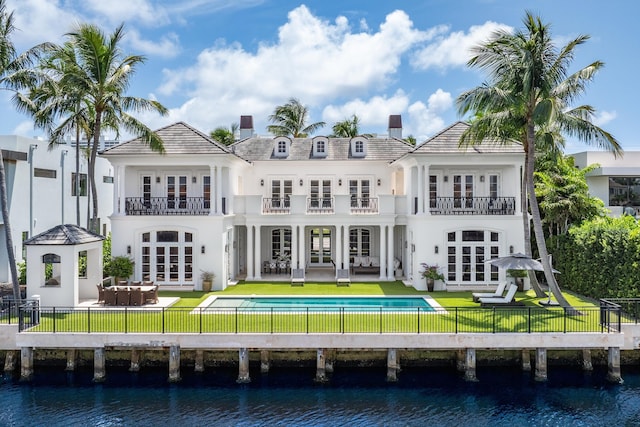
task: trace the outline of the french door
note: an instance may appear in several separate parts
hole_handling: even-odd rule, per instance
[[[331,229],[327,228],[314,228],[310,230],[309,241],[309,262],[310,266],[331,266],[332,242],[332,236]]]

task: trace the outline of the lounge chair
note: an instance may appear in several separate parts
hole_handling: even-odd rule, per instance
[[[495,305],[515,305],[516,303],[514,299],[516,293],[518,289],[517,285],[511,284],[508,290],[506,295],[503,297],[483,297],[479,298],[479,302],[484,306]]]
[[[475,292],[472,294],[474,302],[478,302],[480,298],[485,298],[502,297],[506,288],[506,282],[501,282],[496,289],[495,292],[490,292],[486,293],[480,292]]]
[[[336,273],[337,285],[338,286],[350,286],[350,281],[349,270],[347,269],[337,269]]]
[[[304,270],[302,269],[292,269],[291,286],[304,286],[305,278]]]

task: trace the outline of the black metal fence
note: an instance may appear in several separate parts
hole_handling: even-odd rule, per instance
[[[232,334],[245,333],[331,333],[335,334],[354,333],[400,333],[419,334],[442,333],[454,334],[465,333],[616,333],[620,331],[621,310],[618,304],[604,304],[599,307],[579,307],[569,311],[560,308],[526,307],[452,307],[434,310],[415,307],[406,308],[337,307],[333,308],[269,308],[265,309],[245,308],[84,308],[42,307],[26,304],[19,307],[14,321],[20,322],[20,330],[54,333],[63,332],[86,333],[228,333]]]
[[[617,323],[619,325],[623,323],[631,323],[636,324],[640,323],[640,298],[608,298],[600,300],[600,305],[605,308],[602,313],[602,316],[607,318],[603,320],[609,323]]]

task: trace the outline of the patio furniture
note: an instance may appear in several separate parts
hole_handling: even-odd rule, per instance
[[[116,299],[117,293],[116,289],[112,287],[107,287],[109,288],[104,288],[104,304],[108,306],[115,306],[117,301]]]
[[[479,298],[479,301],[483,307],[487,306],[506,305],[522,305],[522,303],[519,303],[514,300],[515,295],[517,291],[517,285],[511,284],[506,295],[503,297],[483,297]]]
[[[144,305],[145,301],[143,293],[140,287],[132,287],[130,293],[130,297],[129,304],[132,306],[140,306]]]
[[[337,285],[338,286],[350,286],[351,281],[350,283],[349,270],[347,269],[339,269],[336,271]]]
[[[292,272],[291,282],[291,286],[304,286],[305,278],[304,270],[302,269],[293,269]]]
[[[473,300],[474,302],[478,302],[480,298],[485,298],[502,297],[506,288],[506,282],[501,282],[496,289],[495,292],[476,292],[472,293]]]
[[[126,288],[119,288],[116,293],[116,305],[121,306],[127,306],[129,305],[130,297],[130,291]]]
[[[97,285],[98,293],[98,303],[104,303],[105,301],[105,294],[104,287],[100,284]]]
[[[146,290],[148,289],[143,290],[143,293],[144,303],[150,302],[155,303],[153,304],[158,303],[158,285],[153,285],[150,289]]]
[[[117,286],[125,287],[128,286],[128,281],[126,280],[121,280],[120,282],[119,280]]]

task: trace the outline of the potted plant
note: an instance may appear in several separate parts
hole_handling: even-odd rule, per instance
[[[134,261],[126,256],[116,256],[111,259],[104,269],[108,276],[111,276],[115,278],[115,282],[117,285],[119,281],[128,279],[134,272]]]
[[[427,263],[421,263],[422,270],[420,273],[422,277],[426,279],[427,283],[427,290],[430,292],[434,290],[434,285],[436,280],[444,280],[444,275],[440,272],[440,268],[437,264],[435,265],[430,265]]]
[[[202,283],[202,288],[204,292],[210,292],[211,290],[213,281],[215,277],[214,273],[210,271],[206,271],[202,270],[200,278]]]
[[[507,276],[510,277],[514,278],[514,282],[518,287],[518,291],[522,292],[524,289],[524,278],[527,277],[527,271],[525,270],[518,270],[508,269],[507,272]]]

